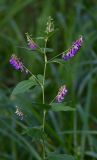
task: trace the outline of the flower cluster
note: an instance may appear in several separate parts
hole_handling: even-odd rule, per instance
[[[66,96],[68,89],[67,91],[66,85],[63,85],[59,90],[59,91],[56,97],[57,102],[59,102],[59,103],[63,101],[64,99],[65,94]]]
[[[47,23],[46,31],[45,31],[47,34],[53,32],[54,30],[54,24],[53,19],[49,16]]]
[[[72,58],[79,50],[82,45],[83,42],[83,38],[82,35],[79,39],[74,42],[72,46],[65,55],[63,52],[62,58],[63,60],[67,61],[67,60]]]
[[[28,33],[26,33],[26,35],[28,43],[28,47],[33,50],[35,50],[38,46],[37,45],[32,39]]]
[[[23,64],[18,57],[14,54],[13,53],[9,61],[12,66],[17,70],[20,70],[22,72],[28,73],[28,72],[27,68],[26,70]]]
[[[22,120],[23,120],[24,113],[23,115],[23,113],[17,105],[16,108],[15,114]]]

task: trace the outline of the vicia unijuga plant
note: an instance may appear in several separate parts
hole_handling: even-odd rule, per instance
[[[53,100],[52,101],[48,103],[45,100],[45,88],[46,74],[47,65],[49,65],[51,63],[56,62],[60,64],[61,62],[63,63],[69,60],[75,56],[77,54],[83,43],[83,37],[81,36],[74,42],[70,48],[65,51],[62,52],[48,60],[47,53],[47,44],[50,38],[56,31],[54,28],[53,18],[49,17],[47,23],[44,40],[44,47],[42,48],[35,42],[33,40],[29,34],[27,32],[26,35],[28,48],[33,52],[36,51],[44,57],[44,66],[43,75],[38,74],[37,76],[35,75],[27,68],[25,66],[21,60],[20,58],[19,58],[14,54],[13,53],[9,61],[13,68],[19,71],[23,72],[28,75],[27,76],[27,78],[29,74],[29,79],[21,82],[15,87],[12,93],[12,95],[14,95],[25,92],[32,87],[39,86],[40,86],[42,94],[42,97],[41,104],[39,104],[36,102],[32,103],[35,105],[40,107],[40,111],[41,109],[43,112],[43,120],[41,126],[37,127],[36,126],[32,127],[28,127],[25,132],[26,134],[31,132],[33,136],[38,135],[42,142],[42,148],[41,159],[44,160],[62,160],[60,159],[72,160],[73,158],[72,156],[64,154],[59,154],[54,152],[52,153],[48,153],[46,147],[47,149],[46,142],[47,138],[46,137],[45,124],[46,126],[46,117],[49,110],[54,112],[67,111],[74,111],[75,109],[66,105],[64,102],[64,99],[67,94],[69,89],[67,88],[66,84],[62,84],[56,93],[55,97],[51,99]],[[23,112],[20,110],[19,106],[16,106],[16,110],[15,112],[18,117],[22,120],[23,120],[24,116]],[[61,55],[61,59],[60,57]]]

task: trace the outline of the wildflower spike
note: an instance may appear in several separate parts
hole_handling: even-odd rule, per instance
[[[26,33],[26,35],[28,43],[28,47],[33,50],[35,50],[38,46],[37,45],[32,39],[28,33]]]
[[[25,68],[23,64],[18,57],[14,54],[13,53],[9,61],[12,66],[17,70],[20,70],[22,72],[28,73]]]
[[[23,113],[17,105],[16,108],[15,114],[22,120],[23,120],[24,113],[23,115]]]
[[[83,37],[81,36],[79,39],[74,42],[72,46],[65,55],[63,52],[62,58],[64,61],[68,61],[66,60],[73,58],[71,57],[76,56],[74,55],[78,52],[82,45],[83,41]]]
[[[59,102],[59,103],[63,101],[64,99],[65,94],[66,95],[68,91],[66,87],[66,85],[63,85],[59,90],[59,91],[56,97],[57,102]]]
[[[53,19],[49,16],[48,18],[46,30],[45,32],[48,34],[54,31],[54,24]]]

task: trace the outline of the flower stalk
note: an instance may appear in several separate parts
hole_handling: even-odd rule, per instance
[[[43,81],[42,88],[43,100],[43,104],[45,104],[45,99],[44,95],[45,89],[45,80],[46,72],[47,60],[46,51],[47,37],[45,40],[44,54],[44,68]],[[43,134],[45,134],[45,121],[46,115],[46,111],[44,108],[43,115],[43,126],[42,124],[43,128]],[[45,152],[45,139],[44,138],[46,137],[43,136],[43,160],[45,160],[46,157]]]
[[[26,35],[28,43],[28,47],[32,50],[36,50],[38,46],[37,45],[32,39],[28,33],[26,33]]]

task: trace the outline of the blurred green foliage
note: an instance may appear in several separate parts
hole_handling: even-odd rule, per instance
[[[35,74],[43,74],[43,58],[40,54],[32,52],[26,49],[26,39],[25,34],[26,32],[30,33],[35,41],[42,47],[44,45],[41,39],[34,39],[36,37],[43,37],[48,16],[53,16],[55,23],[55,27],[59,29],[57,33],[48,43],[48,47],[54,48],[54,52],[49,52],[47,55],[49,59],[70,47],[73,41],[77,39],[80,35],[84,35],[84,43],[81,50],[73,59],[66,62],[65,66],[60,66],[57,64],[50,64],[47,70],[46,78],[48,81],[46,88],[46,100],[49,102],[56,94],[60,85],[66,84],[69,90],[68,95],[65,100],[69,103],[70,106],[76,108],[75,112],[68,112],[57,113],[49,112],[47,119],[47,124],[46,128],[47,134],[47,152],[52,151],[74,155],[77,160],[97,160],[97,103],[97,65],[97,16],[97,1],[95,0],[90,1],[78,0],[62,0],[58,1],[52,0],[13,0],[0,0],[0,65],[0,160],[30,160],[41,159],[42,145],[35,141],[32,141],[31,137],[22,134],[23,130],[28,126],[42,125],[42,115],[41,108],[35,109],[32,104],[34,100],[41,102],[41,92],[38,86],[28,92],[14,97],[10,97],[12,91],[15,85],[22,80],[27,78],[27,76],[14,70],[9,64],[9,59],[12,53],[16,53],[24,62],[27,67]],[[24,115],[24,120],[22,121],[17,118],[14,113],[15,111],[15,105],[19,105],[23,111]]]

